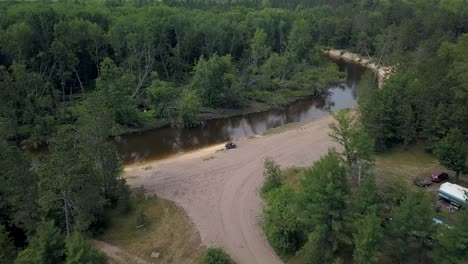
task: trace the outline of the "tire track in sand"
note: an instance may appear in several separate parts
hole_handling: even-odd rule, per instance
[[[283,167],[294,166],[309,166],[323,154],[333,145],[328,136],[328,124],[332,121],[331,117],[327,116],[290,129],[278,134],[272,134],[253,138],[237,140],[238,148],[230,151],[217,151],[221,146],[168,159],[140,165],[126,167],[124,171],[130,185],[135,186],[145,185],[146,189],[164,198],[175,201],[179,205],[183,207],[198,229],[203,243],[208,246],[214,245],[223,247],[238,263],[255,264],[275,264],[281,262],[268,243],[259,224],[261,213],[261,202],[259,190],[263,181],[263,159],[270,156]]]

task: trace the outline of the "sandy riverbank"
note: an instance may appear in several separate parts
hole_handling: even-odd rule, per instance
[[[358,64],[371,70],[376,74],[378,81],[378,87],[380,88],[383,86],[384,82],[390,75],[394,69],[393,67],[389,66],[385,66],[379,65],[373,62],[369,59],[364,58],[360,55],[343,50],[331,49],[323,50],[323,53],[327,56],[333,59],[341,59],[348,63],[353,63]]]
[[[291,166],[309,166],[323,154],[333,145],[328,136],[328,125],[332,120],[331,115],[300,125],[294,126],[281,132],[237,140],[238,148],[233,150],[224,151],[221,144],[164,160],[126,167],[125,174],[130,185],[135,186],[144,185],[147,190],[164,198],[174,201],[184,208],[198,229],[204,244],[222,246],[239,263],[282,263],[267,242],[259,225],[261,209],[261,200],[259,194],[259,189],[263,181],[263,169],[262,162],[267,157],[271,157],[284,167]]]

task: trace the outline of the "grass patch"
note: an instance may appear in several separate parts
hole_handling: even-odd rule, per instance
[[[302,191],[301,182],[304,177],[306,169],[305,168],[295,167],[291,167],[283,170],[282,175],[282,181],[289,186],[296,192],[300,192]]]
[[[402,146],[398,146],[387,152],[376,156],[376,166],[375,170],[377,183],[378,186],[394,181],[404,181],[413,189],[421,189],[413,184],[413,179],[417,177],[430,177],[433,171],[444,171],[448,173],[450,182],[454,181],[454,173],[441,165],[434,156],[424,151],[424,146],[420,144],[416,144],[406,149]],[[468,180],[462,175],[460,175],[460,185],[468,186]],[[438,188],[439,184],[434,184],[427,190],[434,190]]]
[[[151,252],[160,252],[160,256],[156,263],[200,263],[203,254],[205,249],[201,244],[201,240],[197,230],[191,222],[183,210],[172,202],[155,197],[151,197],[143,200],[137,204],[133,202],[132,210],[128,213],[123,215],[115,210],[111,212],[111,220],[109,226],[102,235],[97,238],[118,247],[122,250],[146,260],[151,261]],[[137,229],[136,225],[137,212],[139,207],[143,208],[146,218],[146,222],[144,227]]]

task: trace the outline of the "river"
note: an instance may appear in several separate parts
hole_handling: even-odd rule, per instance
[[[330,113],[355,106],[359,81],[365,69],[358,65],[345,63],[341,61],[336,61],[339,67],[346,75],[346,82],[330,86],[327,92],[319,96],[301,99],[280,110],[274,109],[266,111],[224,118],[208,120],[204,126],[193,128],[184,128],[166,127],[144,132],[116,137],[115,141],[122,161],[126,164],[160,159],[201,148],[239,138],[260,134],[269,129],[290,123],[307,121],[324,116]]]

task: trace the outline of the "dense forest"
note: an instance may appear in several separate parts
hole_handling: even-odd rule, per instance
[[[373,58],[378,63],[395,67],[395,71],[380,90],[374,86],[373,76],[368,73],[362,82],[359,102],[360,120],[367,139],[375,143],[373,150],[384,151],[397,144],[410,144],[419,140],[448,168],[459,174],[466,169],[468,118],[468,6],[467,0],[333,0],[261,0],[165,0],[161,1],[135,0],[71,1],[1,1],[0,6],[0,161],[2,167],[0,174],[0,263],[69,263],[103,263],[106,259],[92,250],[86,238],[100,232],[106,225],[106,211],[110,209],[128,210],[131,193],[121,175],[121,165],[114,146],[106,140],[113,135],[165,125],[184,126],[202,125],[203,118],[237,109],[255,111],[255,101],[275,108],[302,96],[316,95],[341,78],[336,66],[321,55],[322,48],[344,49]],[[313,211],[319,200],[332,209],[329,214],[338,217],[336,224],[318,225],[327,215],[314,215],[305,222],[289,224],[306,224],[310,235],[297,241],[282,240],[277,248],[290,255],[304,245],[310,249],[309,263],[332,263],[341,245],[352,245],[350,236],[342,236],[344,213],[348,205],[342,202],[351,194],[344,182],[346,164],[340,164],[335,153],[329,153],[308,172],[308,178],[323,177],[322,186],[304,182],[309,191],[301,201],[316,201],[303,212]],[[359,229],[356,234],[362,243],[356,258],[359,263],[374,263],[377,258],[372,252],[372,231]],[[398,201],[397,221],[405,222],[412,205],[407,201],[420,199],[421,214],[426,212],[428,202],[417,194],[409,194]],[[325,171],[329,170],[335,175],[329,191],[330,200],[315,196],[314,190],[327,185]],[[24,149],[48,143],[50,154],[33,159]],[[459,248],[452,248],[453,259],[440,259],[439,263],[459,263],[466,260],[466,252]],[[360,210],[365,226],[376,226],[375,211]],[[397,241],[422,247],[422,240],[414,242],[404,229]],[[290,190],[281,187],[275,195],[289,201]],[[446,249],[456,236],[450,232],[446,237]],[[321,243],[331,250],[315,247]],[[402,252],[400,264],[407,255]]]

